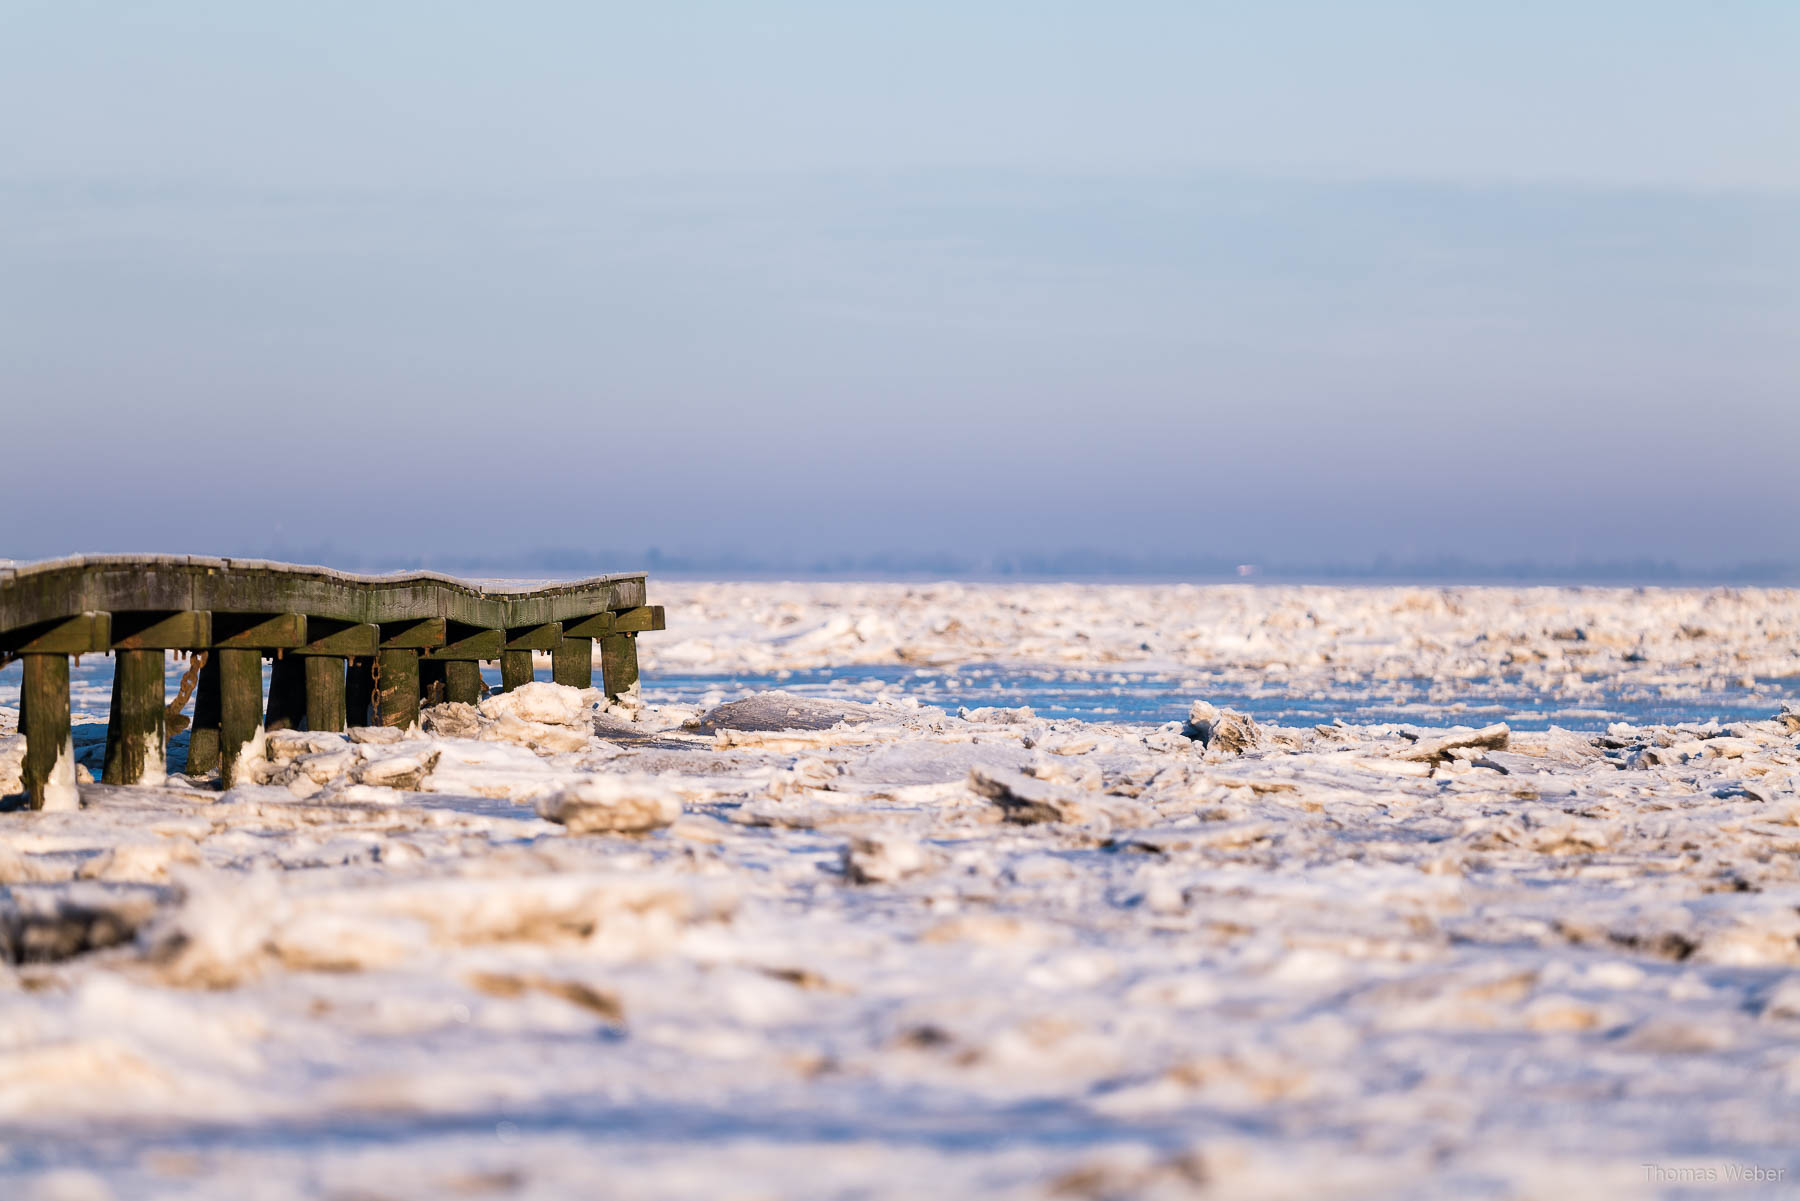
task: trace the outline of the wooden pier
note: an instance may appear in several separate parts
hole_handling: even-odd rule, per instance
[[[532,652],[548,652],[555,683],[592,687],[595,644],[600,644],[604,690],[615,697],[638,681],[636,635],[665,628],[662,608],[647,604],[644,574],[617,575],[523,587],[515,582],[470,582],[432,573],[370,576],[257,560],[170,556],[85,556],[0,568],[0,661],[23,660],[20,727],[26,738],[24,781],[32,808],[73,806],[76,781],[70,727],[70,657],[111,653],[116,659],[103,774],[107,784],[161,783],[169,717],[194,693],[187,774],[218,770],[221,788],[235,783],[243,750],[263,731],[286,728],[341,732],[348,725],[408,726],[418,721],[422,703],[479,701],[482,690],[480,663],[498,661],[505,691],[533,680]],[[172,650],[193,656],[176,705],[165,703],[165,656]],[[266,703],[262,683],[264,661],[274,661]]]

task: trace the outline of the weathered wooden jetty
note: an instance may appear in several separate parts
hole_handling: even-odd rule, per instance
[[[504,691],[533,680],[532,652],[548,652],[555,683],[592,687],[595,643],[600,645],[604,689],[615,697],[638,681],[636,635],[664,628],[663,609],[646,604],[646,576],[627,574],[526,586],[514,581],[471,582],[433,573],[369,576],[259,560],[173,556],[83,556],[0,568],[0,661],[23,660],[20,725],[27,740],[23,776],[32,808],[70,803],[75,785],[70,706],[70,657],[111,653],[116,659],[102,779],[115,784],[161,782],[168,722],[195,689],[187,771],[191,776],[218,769],[222,788],[233,786],[244,749],[263,731],[287,728],[334,731],[365,724],[409,726],[418,720],[422,703],[480,700],[482,662],[499,662]],[[165,655],[171,650],[192,656],[175,706],[165,702]],[[273,661],[266,701],[263,689],[264,660]]]

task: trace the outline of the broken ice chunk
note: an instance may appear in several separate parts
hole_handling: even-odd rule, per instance
[[[1448,760],[1456,750],[1505,750],[1510,742],[1510,728],[1504,723],[1497,723],[1480,729],[1458,728],[1436,738],[1421,738],[1412,746],[1397,753],[1395,757],[1404,760],[1430,762]]]
[[[679,795],[663,782],[650,775],[633,774],[616,776],[596,776],[538,799],[536,810],[539,816],[567,827],[571,833],[610,832],[642,832],[667,826],[681,816],[682,806]]]
[[[896,834],[873,834],[853,838],[844,850],[844,875],[854,883],[888,883],[922,872],[933,864],[928,850],[912,839]]]
[[[1221,709],[1205,701],[1195,701],[1191,707],[1187,727],[1181,732],[1192,740],[1199,741],[1207,750],[1239,755],[1260,745],[1261,734],[1254,720],[1249,716],[1230,709]]]

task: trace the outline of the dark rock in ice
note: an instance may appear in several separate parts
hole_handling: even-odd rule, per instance
[[[159,904],[171,894],[168,887],[81,882],[74,884],[0,888],[0,961],[15,963],[56,962],[130,941],[156,912]]]

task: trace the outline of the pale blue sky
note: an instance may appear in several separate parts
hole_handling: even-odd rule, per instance
[[[969,555],[1086,547],[1292,561],[1373,557],[1800,559],[1800,5],[1789,3],[944,4],[24,4],[0,0],[0,405],[11,444],[0,556],[145,548],[224,552],[329,543],[360,555],[438,555],[553,546],[789,555],[946,550]]]

